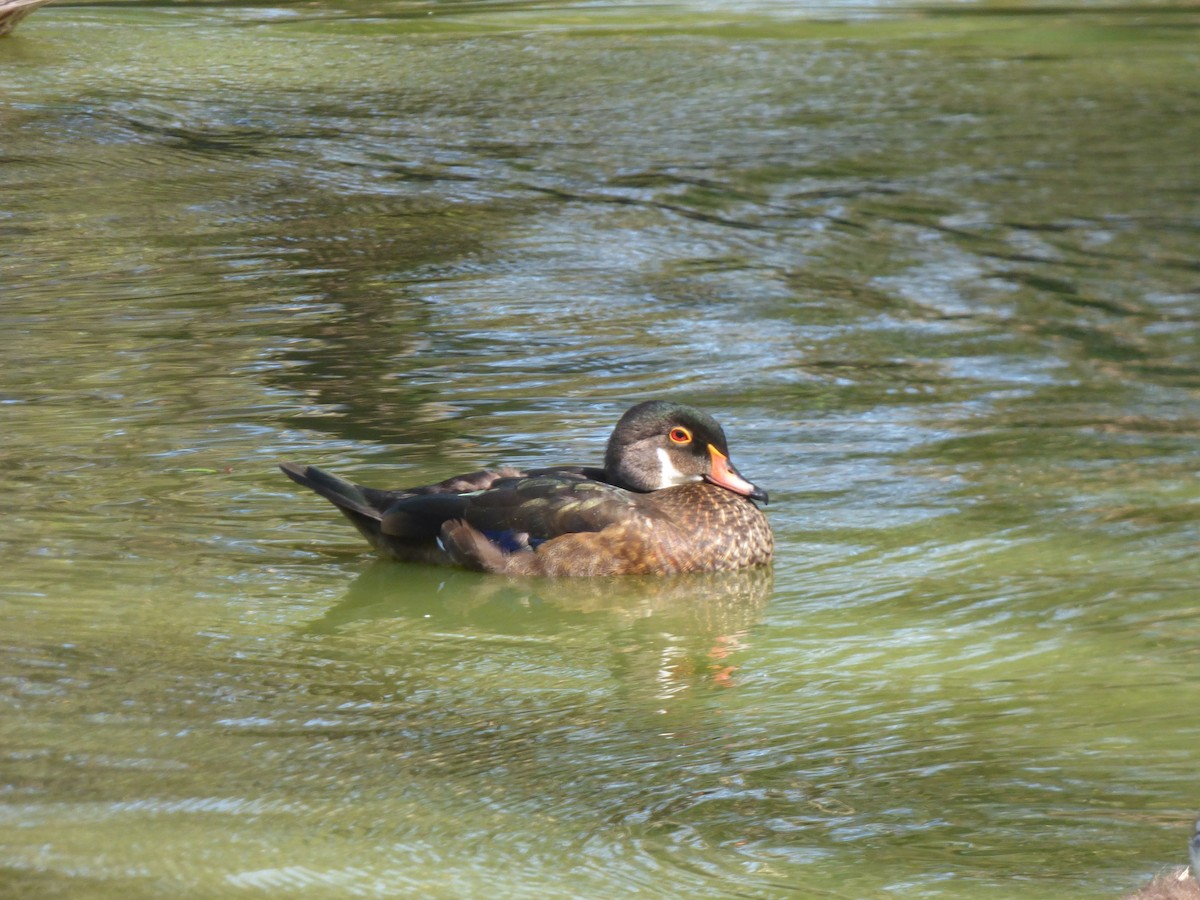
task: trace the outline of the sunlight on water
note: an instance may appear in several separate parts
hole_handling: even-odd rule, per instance
[[[494,895],[1113,896],[1184,860],[1196,800],[1198,572],[1197,390],[1195,9],[1048,6],[825,4],[545,5],[509,3],[391,6],[360,2],[338,8],[51,5],[0,41],[3,275],[0,455],[9,499],[2,531],[5,723],[0,892],[28,895]],[[619,413],[649,395],[688,398],[720,418],[741,472],[769,491],[778,554],[772,570],[703,578],[522,582],[375,561],[335,510],[278,475],[277,461],[295,458],[380,487],[424,483],[487,464],[596,463]]]

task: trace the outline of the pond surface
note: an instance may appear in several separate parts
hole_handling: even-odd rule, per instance
[[[0,354],[0,469],[4,474],[0,893],[28,896],[647,896],[1014,897],[1113,896],[1184,858],[1200,798],[1200,345],[1200,14],[1195,7],[782,5],[342,2],[335,4],[54,4],[0,42]],[[419,484],[492,463],[595,462],[620,411],[647,396],[690,400],[723,421],[741,472],[770,491],[778,555],[772,570],[715,578],[526,583],[375,561],[336,511],[276,472],[281,458],[313,463],[371,485]]]

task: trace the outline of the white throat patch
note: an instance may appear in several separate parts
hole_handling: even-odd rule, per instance
[[[701,475],[689,476],[677,469],[665,448],[660,447],[656,451],[660,464],[660,481],[658,489],[681,485],[702,480]]]

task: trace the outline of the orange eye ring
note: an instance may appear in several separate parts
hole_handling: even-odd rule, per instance
[[[688,429],[681,426],[675,426],[668,432],[668,436],[672,443],[681,445],[691,443],[692,439],[692,434]]]

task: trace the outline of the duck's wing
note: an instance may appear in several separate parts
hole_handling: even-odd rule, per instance
[[[586,474],[558,470],[554,473],[499,480],[488,490],[464,497],[468,501],[463,515],[450,517],[462,519],[509,550],[537,546],[546,541],[569,534],[601,531],[613,524],[625,521],[639,513],[639,495],[592,478]],[[527,535],[524,540],[516,540],[518,547],[508,547],[512,536]]]
[[[514,479],[512,483],[498,482],[492,489],[471,498],[463,517],[448,519],[441,530],[438,541],[452,561],[470,570],[517,575],[604,575],[655,571],[659,564],[656,534],[678,530],[646,496],[581,476],[553,475]]]
[[[492,479],[486,488],[460,493],[433,493],[393,495],[380,517],[382,533],[403,538],[435,537],[447,521],[465,520],[507,552],[534,547],[547,540],[569,533],[600,530],[630,514],[633,494],[596,480],[585,469],[560,467],[552,470],[536,470],[540,473]]]
[[[644,505],[645,495],[633,493],[603,481],[604,471],[593,467],[563,466],[524,472],[509,468],[484,470],[450,478],[436,484],[397,490],[383,490],[357,485],[312,466],[284,462],[280,467],[288,477],[332,502],[378,550],[402,560],[453,562],[484,571],[500,571],[501,561],[524,551],[531,553],[544,544],[574,537],[604,538],[585,555],[604,559],[608,541],[629,531],[630,522],[645,522],[657,513]]]

